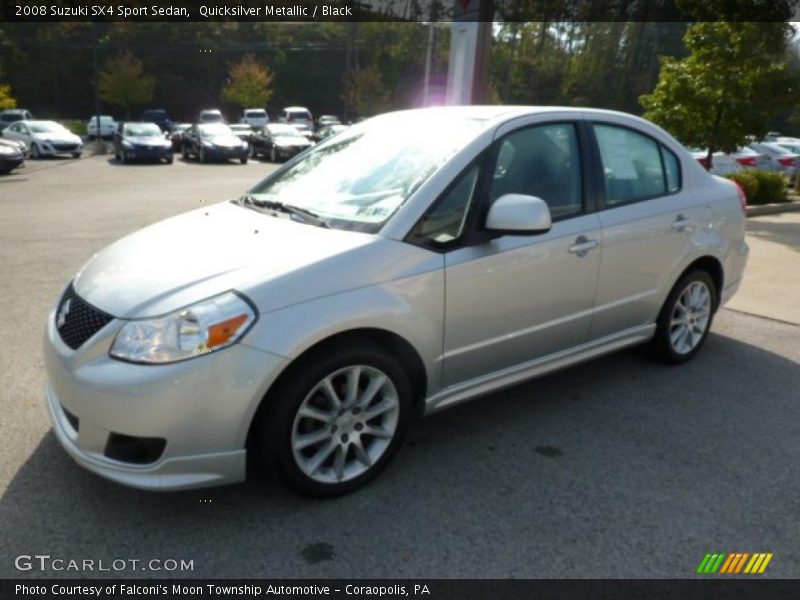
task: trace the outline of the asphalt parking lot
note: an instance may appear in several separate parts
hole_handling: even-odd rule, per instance
[[[127,489],[98,478],[73,464],[52,435],[43,398],[45,379],[40,349],[45,316],[61,289],[85,260],[114,239],[161,218],[239,194],[274,167],[266,163],[199,165],[176,160],[174,165],[118,166],[104,156],[36,161],[0,181],[0,312],[4,331],[0,360],[0,577],[81,576],[74,572],[17,572],[13,559],[20,554],[45,554],[66,559],[193,559],[192,573],[122,572],[128,576],[249,577],[515,577],[646,578],[691,576],[706,552],[773,552],[766,577],[800,578],[800,327],[725,310],[719,313],[706,347],[694,361],[678,368],[651,363],[639,349],[627,350],[472,402],[417,423],[396,460],[378,480],[353,496],[318,502],[298,497],[264,477],[244,484],[196,492],[156,494]]]

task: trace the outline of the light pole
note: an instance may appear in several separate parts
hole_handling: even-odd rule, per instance
[[[455,10],[451,33],[451,43],[447,87],[447,104],[473,104],[484,103],[488,100],[489,80],[489,67],[494,9],[494,0],[455,0]]]

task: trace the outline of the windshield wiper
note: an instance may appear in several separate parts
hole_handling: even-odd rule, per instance
[[[242,204],[248,204],[257,208],[263,208],[274,211],[287,213],[297,218],[303,222],[325,228],[329,228],[327,222],[314,212],[307,209],[284,203],[283,202],[257,199],[252,194],[246,194],[240,199]]]

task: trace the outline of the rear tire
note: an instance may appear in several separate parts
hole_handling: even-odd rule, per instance
[[[378,345],[365,342],[355,344],[330,346],[299,360],[268,395],[256,423],[256,440],[252,450],[264,466],[275,467],[287,484],[302,494],[317,497],[334,497],[355,491],[376,477],[388,464],[402,443],[412,411],[412,388],[407,375],[398,361]],[[339,404],[330,396],[331,390]]]
[[[718,306],[718,294],[715,282],[708,271],[697,269],[684,274],[674,286],[663,306],[657,322],[657,328],[651,346],[657,359],[670,364],[678,364],[686,362],[695,356],[705,342]]]
[[[277,154],[274,145],[270,150],[270,161],[274,163],[278,162],[277,158]]]

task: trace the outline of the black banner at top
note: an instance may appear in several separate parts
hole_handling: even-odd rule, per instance
[[[231,21],[310,22],[331,21],[449,21],[453,20],[513,22],[670,21],[716,20],[725,21],[795,21],[800,0],[467,0],[0,0],[0,21],[13,22],[49,21],[180,22]]]

